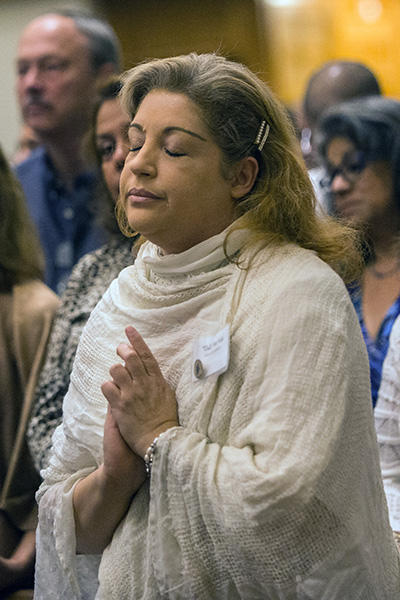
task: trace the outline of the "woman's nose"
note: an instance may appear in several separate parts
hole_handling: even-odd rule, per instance
[[[155,152],[150,145],[148,147],[145,143],[141,148],[129,153],[127,160],[129,167],[134,174],[138,176],[147,176],[154,177],[157,171]]]
[[[346,192],[351,188],[351,184],[349,182],[343,175],[340,171],[334,175],[334,176],[331,182],[331,192],[334,193],[341,193]]]

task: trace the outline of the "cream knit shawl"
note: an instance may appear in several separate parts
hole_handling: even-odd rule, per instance
[[[382,379],[377,402],[374,414],[384,486],[388,503],[390,521],[393,529],[398,532],[400,531],[400,318],[397,318],[393,326],[390,336],[390,342],[388,352],[383,364],[382,373]]]
[[[36,599],[152,600],[160,599],[227,600],[394,600],[400,594],[399,557],[391,535],[381,480],[369,389],[368,361],[357,319],[342,281],[311,252],[292,246],[259,251],[246,271],[224,260],[221,234],[178,256],[158,257],[154,246],[147,243],[141,249],[135,265],[122,271],[94,310],[81,337],[69,389],[64,404],[64,420],[53,436],[53,454],[41,490],[36,583]],[[171,429],[159,440],[150,483],[143,484],[102,557],[75,556],[72,494],[74,483],[102,463],[102,440],[106,403],[99,389],[116,357],[115,350],[129,324],[135,325],[153,351],[166,378],[176,391],[181,427]],[[230,364],[226,374],[192,382],[191,355],[194,339],[217,332],[230,322]],[[232,239],[230,254],[244,242],[240,233]]]

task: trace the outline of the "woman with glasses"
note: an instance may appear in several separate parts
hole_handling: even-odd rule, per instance
[[[27,434],[29,446],[36,467],[39,471],[47,466],[52,434],[62,417],[62,402],[68,388],[72,367],[79,338],[85,324],[91,312],[111,282],[123,268],[133,263],[132,246],[132,239],[123,236],[118,226],[114,212],[119,192],[119,178],[128,151],[127,140],[128,118],[122,111],[118,98],[121,82],[117,79],[113,79],[99,91],[100,97],[94,117],[92,141],[104,179],[99,182],[98,198],[99,216],[109,234],[108,242],[94,252],[83,257],[75,267],[70,277],[53,327],[45,364],[40,374]]]
[[[325,114],[320,124],[320,152],[324,161],[327,174],[322,183],[330,192],[333,213],[340,219],[358,228],[361,232],[365,250],[365,265],[362,276],[350,289],[351,298],[357,312],[370,359],[372,398],[375,407],[381,378],[382,364],[388,348],[389,335],[396,317],[400,314],[400,249],[399,245],[400,223],[400,102],[382,97],[372,97],[338,105]]]

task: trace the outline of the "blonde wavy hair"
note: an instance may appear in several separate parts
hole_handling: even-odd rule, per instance
[[[284,106],[267,85],[245,66],[215,54],[192,54],[151,60],[138,65],[123,75],[123,86],[120,94],[123,107],[133,119],[146,94],[155,89],[184,94],[201,108],[204,120],[214,141],[222,151],[223,157],[222,172],[227,174],[234,164],[249,156],[256,157],[259,167],[258,176],[251,192],[238,201],[235,228],[248,228],[251,232],[249,244],[265,244],[291,242],[316,252],[320,258],[329,264],[347,281],[354,279],[361,270],[362,262],[358,237],[354,230],[339,223],[328,217],[322,217],[317,213],[315,194],[303,160],[293,126]],[[122,231],[127,235],[133,234],[127,221],[122,197],[117,204],[117,217]],[[271,127],[266,143],[260,152],[255,142],[263,120]]]

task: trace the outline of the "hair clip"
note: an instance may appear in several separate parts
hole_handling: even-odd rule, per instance
[[[261,124],[254,143],[257,145],[259,151],[262,151],[263,148],[267,139],[270,129],[270,125],[265,122],[267,121],[263,120]]]

